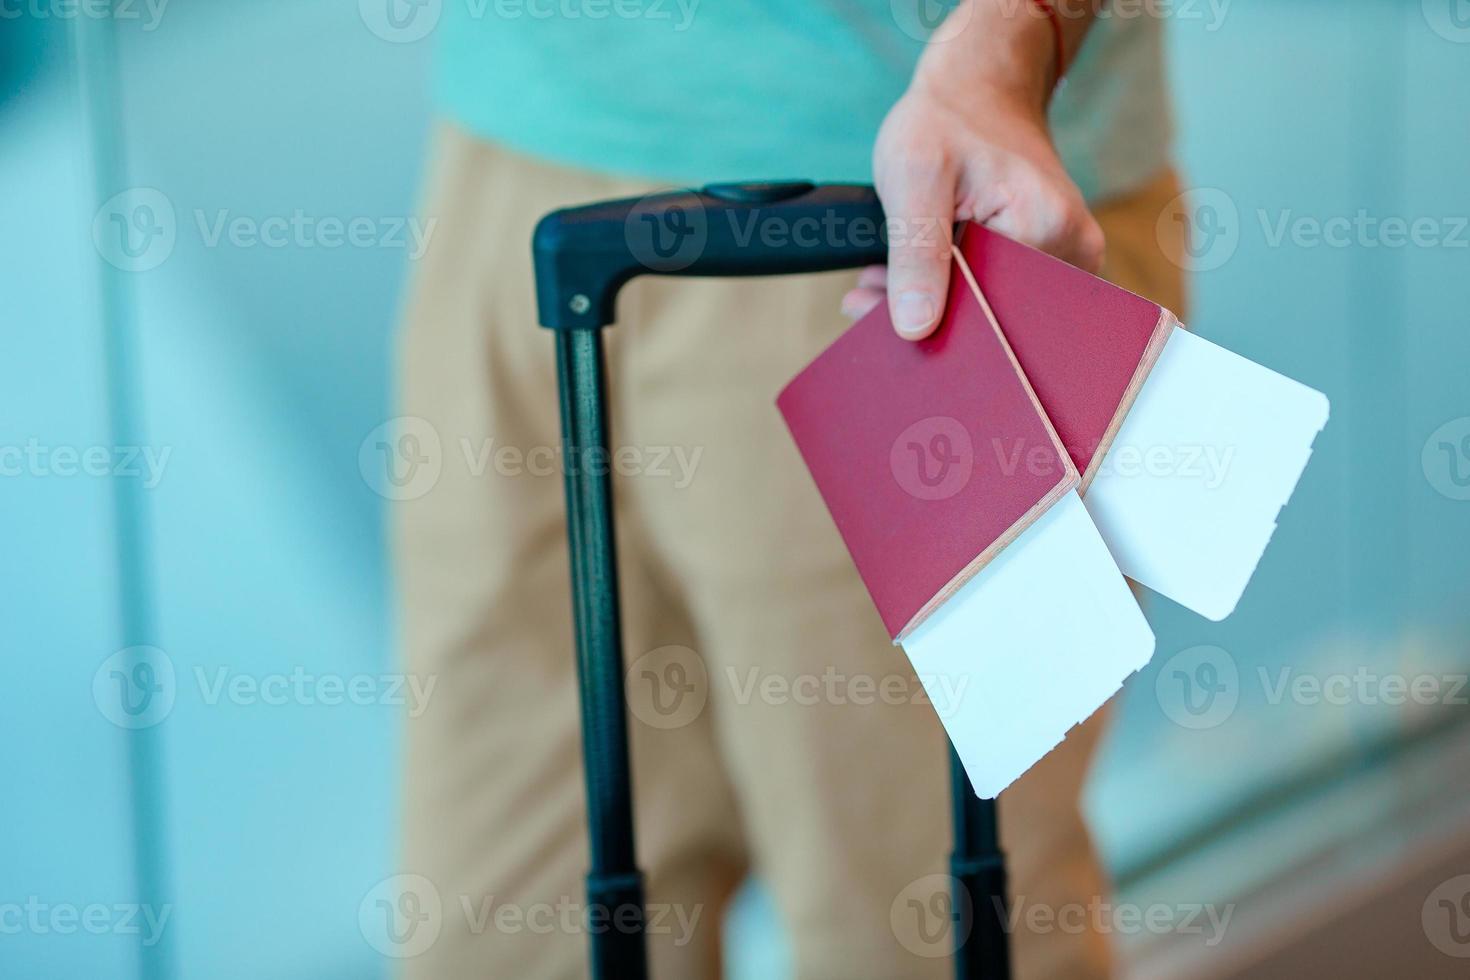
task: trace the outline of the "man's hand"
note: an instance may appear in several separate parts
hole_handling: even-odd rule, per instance
[[[858,317],[887,296],[895,329],[906,339],[919,340],[935,330],[947,296],[953,223],[971,219],[1095,273],[1102,266],[1103,234],[1052,145],[1046,119],[1046,103],[1056,68],[1050,24],[1033,13],[990,0],[973,0],[950,15],[970,18],[963,30],[946,41],[931,43],[906,94],[892,107],[881,128],[874,151],[874,181],[889,221],[889,264],[864,270],[857,286],[843,300],[843,312]],[[1069,25],[1078,44],[1087,25]]]

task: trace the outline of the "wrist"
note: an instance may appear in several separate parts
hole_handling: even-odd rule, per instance
[[[994,99],[1044,116],[1062,66],[1058,64],[1057,35],[1044,9],[1032,0],[966,0],[949,15],[958,21],[957,27],[947,24],[927,47],[916,67],[912,86],[942,95],[947,101],[972,98],[993,104]]]

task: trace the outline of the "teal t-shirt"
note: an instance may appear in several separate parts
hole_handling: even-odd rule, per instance
[[[873,139],[888,108],[903,93],[929,32],[919,15],[944,12],[934,0],[442,0],[436,91],[439,110],[474,134],[550,160],[610,173],[688,184],[712,181],[796,178],[868,182]],[[1135,189],[1167,163],[1168,129],[1159,17],[1106,14],[1096,21],[1051,109],[1054,136],[1067,167],[1090,200]]]

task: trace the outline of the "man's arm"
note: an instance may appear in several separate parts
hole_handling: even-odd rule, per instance
[[[942,24],[919,61],[908,90],[889,112],[881,128],[874,150],[874,180],[890,222],[889,266],[866,270],[842,306],[851,315],[859,315],[887,296],[894,326],[905,339],[921,339],[936,328],[947,292],[953,222],[973,219],[1090,271],[1101,268],[1104,244],[1102,232],[1054,149],[1045,112],[1059,72],[1053,23],[1034,0],[964,0]],[[1095,16],[1095,4],[1053,0],[1061,27],[1064,58],[1073,58]]]

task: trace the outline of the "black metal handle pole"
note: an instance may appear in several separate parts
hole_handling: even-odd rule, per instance
[[[642,875],[636,862],[613,513],[603,350],[601,329],[556,331],[557,370],[564,444],[565,482],[590,847],[586,916],[593,980],[642,980],[647,976]]]
[[[951,746],[950,755],[954,842],[950,865],[954,886],[953,901],[956,939],[955,974],[958,980],[1010,980],[1010,974],[1007,885],[1004,854],[999,842],[997,801],[977,797],[956,752]]]
[[[566,467],[566,489],[591,857],[588,892],[593,980],[641,980],[646,977],[642,877],[636,866],[613,521],[601,329],[612,322],[617,291],[631,278],[646,273],[694,276],[770,275],[851,268],[883,261],[888,247],[881,206],[871,186],[815,184],[799,182],[728,185],[599,203],[553,212],[539,222],[533,241],[539,321],[555,332]],[[956,882],[955,913],[970,915],[971,929],[957,933],[957,975],[968,980],[1010,978],[1004,858],[998,844],[995,803],[977,798],[952,752],[955,836],[951,870]]]

